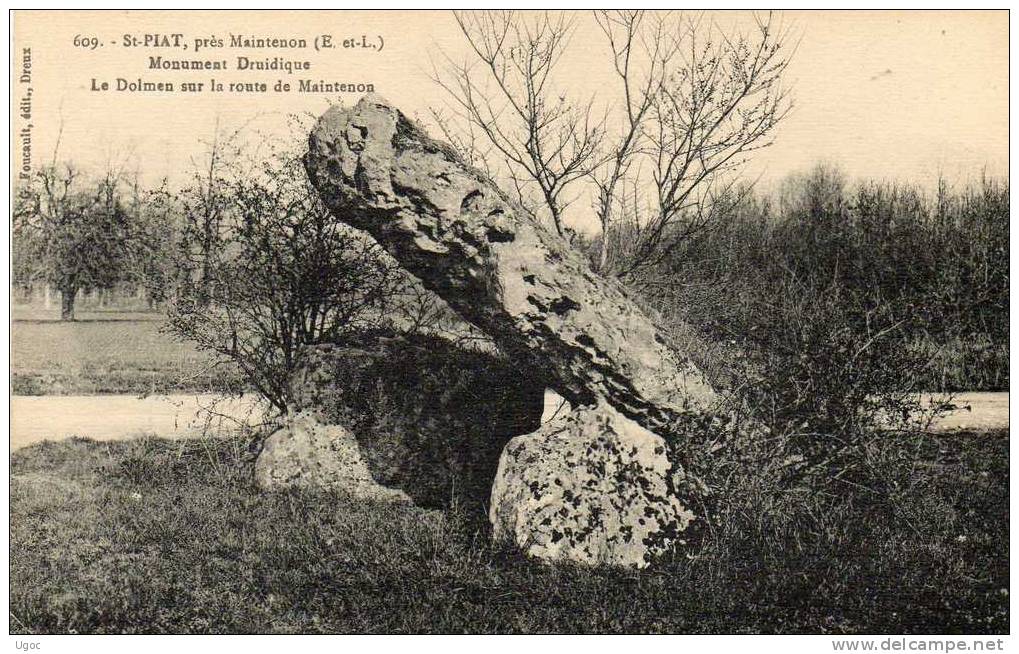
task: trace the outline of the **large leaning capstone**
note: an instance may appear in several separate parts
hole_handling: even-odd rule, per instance
[[[333,107],[320,118],[311,134],[305,163],[312,182],[337,217],[373,235],[397,260],[466,319],[486,331],[513,360],[577,406],[590,405],[601,399],[648,429],[662,428],[683,412],[711,406],[716,396],[695,364],[669,346],[669,340],[616,282],[595,275],[582,255],[511,202],[485,175],[465,164],[449,146],[432,139],[402,113],[377,96],[366,96],[353,108]]]

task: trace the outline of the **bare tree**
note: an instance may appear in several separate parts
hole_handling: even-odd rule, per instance
[[[201,306],[207,305],[215,291],[212,287],[215,282],[214,270],[223,247],[222,235],[227,217],[226,212],[231,203],[228,191],[247,174],[254,174],[251,170],[241,169],[250,163],[242,161],[242,147],[239,137],[241,131],[248,123],[234,131],[223,131],[217,118],[211,139],[202,141],[205,150],[200,157],[192,159],[189,178],[173,199],[181,216],[181,247],[186,247],[189,251],[180,253],[178,260],[187,264],[178,270],[179,284],[197,284],[194,300]]]
[[[444,70],[436,70],[435,79],[450,95],[455,115],[466,127],[467,139],[454,139],[461,145],[473,146],[481,133],[492,147],[483,167],[492,171],[492,158],[499,160],[522,206],[535,213],[547,212],[558,234],[564,234],[563,211],[572,200],[566,192],[576,182],[586,178],[600,163],[599,148],[604,131],[604,119],[595,115],[593,102],[574,103],[553,80],[557,65],[569,45],[574,24],[565,12],[542,12],[529,16],[510,11],[455,12],[457,21],[473,53],[474,61],[458,62],[448,59]],[[536,186],[540,203],[531,202],[530,198]]]
[[[443,134],[487,172],[504,166],[517,194],[527,206],[528,190],[534,186],[560,234],[568,187],[577,198],[576,182],[588,182],[602,233],[596,264],[603,272],[625,277],[663,261],[686,238],[721,218],[719,198],[729,198],[742,187],[737,174],[752,153],[773,143],[774,130],[791,108],[788,92],[780,83],[791,56],[790,31],[779,26],[772,16],[755,16],[753,26],[745,32],[724,30],[703,15],[689,16],[667,12],[597,11],[593,17],[608,43],[617,92],[604,98],[606,115],[596,120],[598,97],[581,104],[572,102],[552,74],[569,45],[575,22],[561,13],[472,12],[455,14],[475,59],[461,64],[450,60],[436,78],[451,97],[456,111],[452,120],[438,120]],[[619,131],[606,130],[609,107],[620,116]]]
[[[679,38],[669,32],[669,14],[652,14],[639,10],[597,10],[595,17],[611,48],[613,69],[622,88],[624,117],[622,130],[606,158],[606,165],[595,170],[591,176],[598,190],[596,210],[602,230],[599,248],[598,269],[607,272],[609,265],[609,236],[612,226],[613,210],[618,202],[627,207],[627,201],[617,197],[637,158],[644,146],[645,128],[666,79],[666,73],[678,48]]]
[[[169,189],[167,180],[163,179],[153,187],[144,187],[137,170],[128,184],[127,200],[137,237],[137,247],[131,249],[124,281],[131,283],[135,288],[143,293],[150,310],[167,299],[173,290],[176,248],[181,244],[182,221],[178,212],[175,199]]]
[[[716,198],[731,196],[738,188],[736,172],[747,162],[750,153],[772,145],[774,130],[791,108],[787,89],[780,82],[789,62],[789,32],[777,28],[770,14],[765,18],[755,17],[755,29],[750,33],[727,34],[713,26],[703,26],[703,18],[690,19],[677,65],[670,68],[654,103],[653,128],[649,136],[652,187],[646,220],[635,219],[639,235],[636,253],[618,273],[624,276],[665,259],[680,241],[718,220]]]
[[[849,182],[846,173],[836,164],[829,162],[820,162],[805,172],[791,174],[782,180],[777,193],[778,210],[782,216],[799,216],[817,219],[823,216],[838,216],[848,210],[848,190]]]

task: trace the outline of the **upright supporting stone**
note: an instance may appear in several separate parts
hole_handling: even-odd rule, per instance
[[[539,431],[512,439],[504,448],[492,492],[490,515],[494,539],[511,541],[529,554],[547,560],[568,560],[590,564],[644,567],[657,555],[678,541],[694,517],[680,500],[677,490],[685,485],[684,471],[668,457],[664,440],[604,404],[593,407],[583,407],[546,423]]]
[[[384,487],[375,482],[364,460],[355,437],[343,426],[320,424],[311,411],[302,411],[288,417],[286,424],[268,437],[256,462],[254,474],[256,485],[265,490],[276,490],[294,487],[302,487],[334,490],[348,493],[356,497],[376,501],[410,502],[410,498],[402,491]]]

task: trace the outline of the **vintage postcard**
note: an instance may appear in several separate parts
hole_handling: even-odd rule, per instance
[[[784,634],[781,649],[999,650],[1009,634],[1009,11],[377,10],[16,10],[11,13],[9,632],[19,650],[48,648],[57,634]]]

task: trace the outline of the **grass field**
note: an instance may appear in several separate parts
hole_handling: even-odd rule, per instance
[[[842,503],[811,520],[786,518],[779,506],[814,505],[815,498],[761,506],[725,539],[707,539],[694,555],[679,554],[642,573],[539,564],[489,544],[482,517],[401,506],[372,504],[330,494],[306,492],[260,493],[251,484],[249,455],[242,440],[97,442],[77,440],[33,446],[13,453],[11,464],[11,628],[14,633],[508,632],[999,633],[1008,632],[1008,440],[1004,433],[963,435],[926,441],[917,486],[896,494],[894,502]]]
[[[224,390],[240,383],[240,376],[231,366],[210,368],[208,356],[160,331],[163,323],[159,314],[85,313],[76,322],[24,319],[27,315],[21,312],[22,319],[15,318],[11,327],[11,360],[12,392],[17,395],[67,394],[198,392]]]

